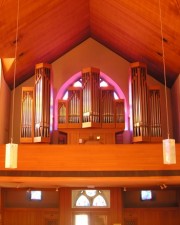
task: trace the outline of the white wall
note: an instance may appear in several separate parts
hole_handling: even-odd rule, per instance
[[[9,124],[10,112],[11,93],[11,92],[5,81],[3,76],[2,63],[1,58],[0,60],[0,144],[4,144],[9,142],[10,140],[9,134],[10,134]]]
[[[172,96],[171,94],[172,107],[172,111],[173,125],[174,133],[174,137],[177,143],[180,143],[180,73],[178,77],[172,86],[171,90]]]

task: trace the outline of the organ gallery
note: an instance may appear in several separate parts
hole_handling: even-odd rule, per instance
[[[63,98],[58,99],[57,116],[58,125],[56,130],[50,132],[50,117],[51,85],[51,65],[40,63],[35,66],[35,82],[34,87],[22,87],[21,122],[21,142],[39,142],[50,143],[51,135],[54,135],[53,140],[59,144],[94,144],[114,144],[123,143],[122,137],[125,129],[125,99],[120,98],[114,86],[105,81],[100,75],[100,69],[92,67],[82,69],[81,74],[77,81],[69,85]],[[147,69],[145,64],[138,62],[130,64],[130,93],[132,108],[132,115],[130,115],[132,122],[132,142],[157,142],[162,140],[161,123],[160,96],[160,91],[158,87],[148,87],[146,76],[147,76]],[[107,85],[102,86],[103,82]]]

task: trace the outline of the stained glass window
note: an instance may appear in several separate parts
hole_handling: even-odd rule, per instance
[[[107,206],[105,199],[101,196],[103,195],[100,195],[100,194],[96,196],[93,200],[93,206]]]
[[[74,82],[72,86],[75,87],[82,87],[82,82],[81,77],[80,79]],[[100,77],[100,87],[108,87],[109,85],[104,79],[103,81]],[[68,98],[68,91],[66,91],[62,99],[65,100],[69,99]],[[114,90],[114,99],[119,99],[118,95]]]
[[[76,202],[76,206],[90,206],[90,202],[86,196],[82,194],[83,195],[80,195]]]
[[[73,208],[80,207],[110,207],[110,190],[73,190],[72,193],[72,206]]]

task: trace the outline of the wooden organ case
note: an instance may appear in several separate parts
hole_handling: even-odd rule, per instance
[[[82,78],[81,76],[82,87],[69,87],[67,91],[68,91],[68,100],[58,100],[58,128],[61,133],[67,133],[68,138],[67,139],[67,144],[82,143],[115,143],[115,134],[119,132],[123,132],[125,126],[124,103],[123,99],[114,100],[114,87],[109,86],[107,87],[100,87],[100,69],[90,67],[82,70]]]
[[[149,132],[151,142],[162,142],[162,131],[161,118],[161,114],[160,97],[160,89],[157,87],[150,87],[149,90],[149,125],[150,123]]]
[[[147,69],[145,64],[137,62],[131,64],[131,80],[132,100],[132,108],[133,128],[133,142],[149,141],[148,128],[148,92],[146,80]]]
[[[108,87],[101,87],[101,120],[102,128],[119,128],[120,130],[124,130],[125,121],[124,108],[124,100],[122,99],[114,99],[114,87],[110,86]]]
[[[35,127],[34,138],[34,142],[45,142],[49,143],[50,141],[50,92],[51,94],[50,88],[51,82],[50,84],[51,65],[42,63],[36,65],[35,70]]]
[[[82,79],[83,99],[83,121],[82,126],[83,128],[92,127],[99,127],[101,126],[100,121],[100,95],[99,78],[100,80],[99,74],[100,76],[100,70],[95,68],[86,68],[88,69],[83,69],[82,74]]]
[[[135,63],[131,63],[131,84],[132,110],[133,132],[133,142],[157,142],[162,141],[161,126],[161,120],[160,95],[160,91],[157,89],[152,88],[148,89],[147,84],[146,78],[147,74],[147,69],[145,63],[136,62]]]
[[[81,128],[82,126],[82,88],[76,87],[72,87],[72,86],[68,88],[68,97],[67,101],[65,100],[59,100],[58,103],[58,128]]]
[[[22,90],[21,107],[21,125],[20,142],[23,143],[32,143],[34,138],[34,88],[32,87],[23,87]]]
[[[35,87],[22,87],[21,114],[21,127],[20,142],[22,143],[39,142],[50,143],[50,81],[51,65],[42,63],[35,65]]]

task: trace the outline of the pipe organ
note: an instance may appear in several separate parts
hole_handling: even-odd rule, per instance
[[[124,107],[125,109],[124,103],[124,99],[117,99],[119,100],[115,100],[115,124],[116,128],[121,128],[121,130],[124,130],[125,126],[125,116]]]
[[[23,143],[33,142],[34,134],[34,88],[32,87],[23,87],[22,90],[21,107],[21,129],[20,138],[20,142],[25,142]]]
[[[20,141],[21,143],[32,142],[50,142],[50,80],[51,66],[48,64],[40,63],[35,66],[35,86],[33,87],[23,87],[22,90],[21,113],[21,128]]]
[[[100,73],[100,70],[95,68],[86,68],[88,69],[83,69],[82,74],[82,83],[83,103],[83,119],[82,126],[83,128],[90,127],[100,127],[100,101],[99,103],[100,97],[100,85],[99,81],[100,77],[99,78]]]
[[[51,66],[48,64],[41,63],[36,65],[35,70],[35,131],[34,142],[50,142],[50,80]]]
[[[146,76],[147,70],[146,65],[142,63],[137,62],[131,64],[131,80],[132,100],[132,109],[133,129],[133,142],[146,141],[148,141],[148,100],[147,102],[148,96],[148,92],[146,80]]]
[[[58,105],[58,129],[61,130],[64,128],[92,128],[96,129],[101,128],[118,128],[118,131],[123,131],[125,126],[124,103],[124,99],[114,99],[114,87],[110,86],[106,87],[100,87],[100,70],[96,68],[87,68],[82,70],[82,78],[81,76],[82,87],[72,87],[68,88],[68,100],[59,100]]]
[[[113,127],[115,127],[115,113],[114,96],[114,88],[112,87],[102,87],[101,90],[101,108],[102,125],[102,127],[106,127],[107,124],[107,127],[110,123],[112,126]]]
[[[147,74],[147,69],[145,63],[136,62],[135,63],[131,63],[131,84],[132,110],[133,132],[133,142],[149,142],[149,141],[153,142],[157,140],[159,141],[160,140],[156,137],[161,137],[161,129],[160,106],[160,93],[158,90],[148,89],[147,86],[146,78]]]
[[[71,87],[69,88],[68,89],[68,123],[70,128],[73,123],[73,127],[72,125],[73,128],[75,124],[77,128],[80,128],[82,123],[82,89],[80,88],[75,87]]]
[[[82,85],[68,87],[67,91],[68,95],[67,100],[58,100],[58,131],[64,133],[69,134],[67,137],[76,141],[68,141],[71,143],[77,143],[77,140],[96,140],[96,138],[100,139],[100,136],[104,136],[106,143],[114,143],[114,137],[119,132],[123,132],[125,128],[125,112],[124,99],[115,99],[115,88],[109,85],[107,86],[100,85],[102,81],[100,77],[100,69],[91,67],[83,69],[80,80],[78,82]],[[50,120],[51,80],[50,76],[51,72],[51,65],[42,63],[35,65],[35,83],[34,87],[23,87],[22,90],[21,113],[21,126],[20,141],[21,143],[40,142],[50,143]],[[147,87],[147,69],[145,63],[136,62],[130,64],[131,74],[131,87],[132,111],[133,135],[133,142],[157,142],[162,141],[161,112],[160,97],[160,89],[157,87]],[[109,131],[112,135],[107,135]],[[107,138],[111,136],[111,140]]]
[[[58,102],[58,124],[61,124],[61,128],[66,128],[68,123],[67,122],[67,114],[68,116],[67,109],[67,101],[65,100],[61,100],[59,101]]]
[[[152,142],[157,141],[162,141],[162,135],[161,118],[161,114],[160,97],[160,92],[159,88],[155,87],[150,87],[149,90],[149,115],[150,133],[150,137]]]
[[[124,101],[123,99],[119,99],[115,100],[114,97],[114,87],[108,86],[110,87],[101,87],[101,116],[102,128],[119,128],[122,130],[124,130],[124,124],[125,126],[124,120],[125,122],[124,105]]]

